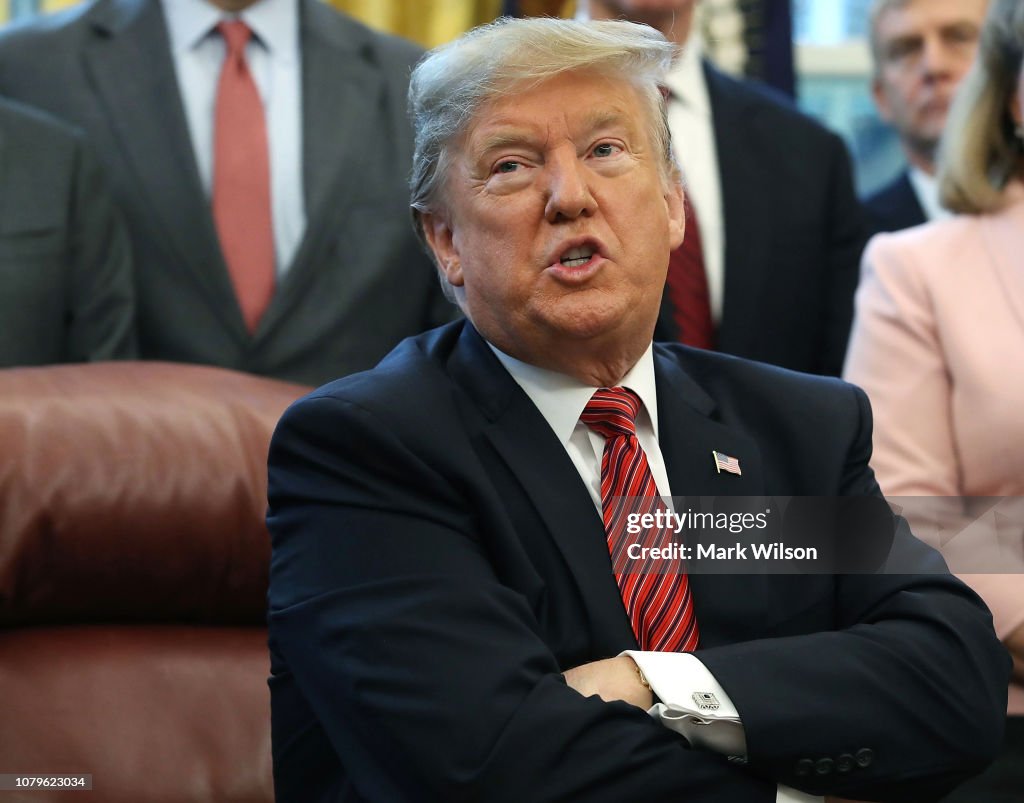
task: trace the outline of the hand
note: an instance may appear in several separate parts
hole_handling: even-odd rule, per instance
[[[641,683],[637,665],[630,656],[618,657],[591,662],[566,671],[563,675],[568,685],[584,696],[596,695],[606,702],[622,701],[646,710],[653,705],[653,693]]]

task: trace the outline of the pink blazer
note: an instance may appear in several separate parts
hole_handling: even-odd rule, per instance
[[[863,258],[861,283],[856,296],[856,317],[843,376],[866,389],[875,415],[873,467],[886,496],[1024,496],[1024,185],[1012,183],[1007,191],[1008,205],[996,214],[958,217],[872,238]],[[976,574],[963,577],[983,596],[993,612],[997,632],[1003,638],[1024,624],[1024,576],[1013,574]],[[1024,714],[1024,688],[1018,684],[1011,688],[1010,713]]]

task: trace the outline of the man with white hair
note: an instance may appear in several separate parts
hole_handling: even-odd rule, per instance
[[[681,543],[664,524],[667,496],[685,494],[673,513],[686,516],[685,499],[788,495],[841,498],[843,509],[883,502],[869,469],[871,415],[863,392],[843,383],[675,344],[652,344],[671,251],[688,235],[660,90],[673,48],[657,31],[629,23],[536,19],[504,21],[472,31],[419,62],[409,87],[416,137],[411,189],[416,225],[467,319],[405,341],[374,370],[329,384],[289,408],[269,449],[269,526],[272,537],[269,621],[276,800],[687,801],[691,803],[767,803],[835,796],[881,800],[932,799],[986,764],[999,741],[1009,666],[982,602],[947,572],[941,558],[886,516],[872,524],[859,516],[847,539],[831,530],[812,534],[817,546],[873,543],[888,524],[896,573],[768,572],[708,574],[683,553],[700,535],[691,528]]]

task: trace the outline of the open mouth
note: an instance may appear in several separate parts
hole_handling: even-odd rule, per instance
[[[560,258],[559,263],[568,267],[579,267],[588,263],[597,250],[592,246],[577,246],[566,251]]]

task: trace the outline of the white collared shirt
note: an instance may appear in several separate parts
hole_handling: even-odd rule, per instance
[[[952,217],[953,213],[943,207],[939,199],[938,183],[936,177],[928,174],[916,167],[911,166],[908,172],[908,177],[914,192],[928,221],[939,220]]]
[[[602,509],[600,469],[605,439],[580,421],[583,410],[597,388],[584,385],[571,377],[524,363],[491,346],[495,354],[542,414],[567,452],[589,492],[599,515]],[[660,495],[664,497],[671,496],[667,473],[657,438],[657,404],[652,345],[618,384],[633,390],[643,402],[636,423],[637,438],[646,455]]]
[[[290,266],[305,231],[306,221],[302,172],[302,98],[298,0],[259,0],[238,15],[229,15],[205,0],[162,0],[177,78],[201,182],[208,197],[212,195],[215,102],[218,82],[226,50],[224,40],[213,30],[222,19],[243,19],[255,34],[246,47],[246,58],[263,103],[266,117],[270,162],[273,229],[278,278]]]

